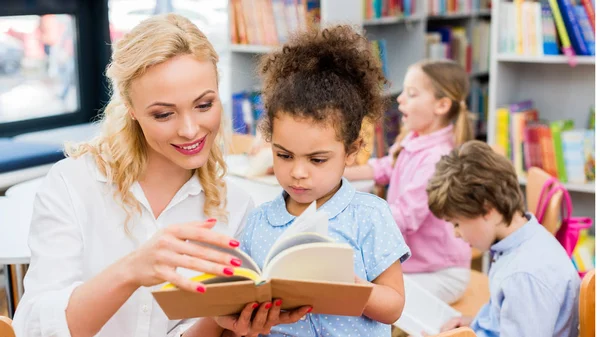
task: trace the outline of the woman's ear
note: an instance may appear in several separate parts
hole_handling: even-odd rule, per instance
[[[447,115],[450,110],[452,106],[452,100],[448,97],[444,97],[442,98],[437,100],[435,108],[435,114],[441,116]]]
[[[347,153],[345,162],[346,166],[350,166],[354,164],[355,164],[356,158],[359,152],[362,148],[364,146],[364,142],[361,136],[356,141],[352,143],[348,150],[348,153]]]

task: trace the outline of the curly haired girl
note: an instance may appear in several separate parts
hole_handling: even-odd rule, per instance
[[[277,299],[270,308],[274,326],[261,332],[265,335],[278,336],[390,336],[390,325],[400,317],[404,304],[404,292],[401,263],[410,256],[410,251],[395,223],[387,203],[374,195],[358,192],[343,176],[345,167],[353,163],[362,142],[360,132],[363,119],[375,120],[381,116],[384,108],[381,92],[385,81],[379,60],[372,53],[368,41],[349,26],[338,26],[330,28],[308,31],[295,36],[281,50],[263,57],[259,70],[263,78],[263,91],[266,114],[261,126],[262,133],[271,144],[274,158],[274,172],[284,191],[274,200],[264,204],[251,213],[241,238],[241,248],[251,255],[255,261],[263,261],[272,244],[313,201],[329,215],[329,236],[336,241],[349,244],[354,250],[354,267],[356,283],[371,283],[374,288],[361,317],[344,317],[310,313],[303,319],[291,324],[278,324],[282,301]]]

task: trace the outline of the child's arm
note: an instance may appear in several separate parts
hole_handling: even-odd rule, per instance
[[[223,335],[224,329],[217,324],[214,319],[206,317],[204,318],[200,318],[198,321],[182,334],[182,337],[193,337],[197,336],[208,337],[220,337]]]
[[[404,235],[417,231],[424,222],[430,213],[428,201],[427,186],[428,182],[435,172],[435,167],[440,158],[439,155],[425,160],[420,165],[419,170],[410,181],[403,182],[404,187],[404,191],[398,194],[395,198],[387,200],[394,219],[398,227]]]
[[[360,180],[374,180],[374,173],[373,169],[370,165],[366,164],[365,165],[353,166],[346,167],[344,173],[344,177],[351,181]]]
[[[390,267],[380,274],[377,278],[373,280],[374,287],[368,301],[363,314],[372,319],[387,324],[393,324],[400,317],[404,307],[405,300],[402,268],[400,262],[396,261]],[[368,282],[357,278],[359,283],[368,283]]]

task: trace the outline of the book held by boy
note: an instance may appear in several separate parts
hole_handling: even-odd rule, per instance
[[[191,278],[206,285],[206,293],[194,293],[179,289],[168,283],[160,289],[152,292],[155,299],[169,319],[178,319],[236,314],[241,312],[245,305],[254,302],[261,303],[278,299],[282,299],[282,311],[307,306],[313,307],[312,313],[351,316],[361,316],[372,290],[372,285],[356,284],[354,278],[354,252],[351,246],[345,243],[337,243],[327,236],[328,224],[328,214],[316,210],[314,201],[276,241],[271,248],[261,270],[258,265],[249,255],[238,249],[234,250],[212,247],[219,250],[226,251],[242,260],[242,266],[234,269],[234,276],[226,277],[204,274]]]

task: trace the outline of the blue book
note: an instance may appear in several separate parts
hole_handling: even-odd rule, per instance
[[[543,51],[544,55],[560,55],[557,39],[557,35],[556,28],[553,17],[550,5],[546,0],[541,4],[542,16],[542,24],[543,46]]]
[[[576,54],[579,55],[587,56],[591,55],[586,44],[574,10],[574,8],[570,0],[557,0],[558,5],[563,18],[568,35]]]
[[[584,38],[587,47],[590,55],[595,55],[595,37],[591,25],[584,7],[582,5],[578,5],[573,7]]]

